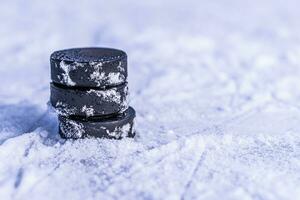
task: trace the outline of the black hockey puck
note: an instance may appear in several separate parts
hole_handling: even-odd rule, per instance
[[[128,108],[128,100],[127,102],[128,90],[127,83],[106,89],[104,90],[96,88],[92,89],[88,88],[67,87],[65,86],[52,83],[50,85],[51,94],[50,97],[50,101],[51,105],[55,108],[59,115],[70,116],[74,115],[77,116],[87,117],[98,116],[114,115],[120,113],[124,111]]]
[[[59,132],[62,138],[66,138],[79,139],[77,138],[92,137],[105,138],[116,139],[120,139],[126,137],[134,137],[135,134],[134,127],[135,110],[130,106],[126,111],[119,115],[112,118],[108,118],[94,117],[88,119],[82,118],[70,118],[62,116],[59,116]]]
[[[99,87],[103,88],[112,86],[119,85],[126,82],[127,76],[127,57],[126,53],[120,50],[107,48],[75,48],[73,49],[69,49],[57,51],[51,54],[50,58],[51,70],[51,78],[54,83],[56,83],[68,86],[89,87]]]

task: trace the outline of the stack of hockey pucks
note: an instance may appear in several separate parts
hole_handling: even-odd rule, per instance
[[[126,53],[120,50],[107,48],[76,48],[57,51],[51,54],[50,60],[51,68],[51,79],[50,88],[51,92],[50,99],[50,103],[58,113],[59,125],[59,133],[64,138],[82,138],[91,136],[94,137],[118,139],[126,137],[134,137],[135,133],[133,128],[135,115],[135,110],[128,105],[127,68],[127,57]]]

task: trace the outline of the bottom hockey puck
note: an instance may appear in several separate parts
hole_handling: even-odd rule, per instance
[[[119,115],[109,118],[104,119],[97,117],[92,117],[87,119],[85,118],[70,118],[63,116],[59,116],[59,132],[62,138],[71,138],[75,139],[87,137],[109,138],[112,139],[120,139],[126,137],[134,137],[135,134],[134,127],[135,110],[130,106],[126,111]]]

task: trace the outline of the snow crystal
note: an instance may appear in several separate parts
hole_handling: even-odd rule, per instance
[[[127,85],[125,88],[124,86],[124,91],[123,91],[126,96],[125,97],[121,103],[121,111],[119,112],[123,112],[128,109],[129,105],[129,89]]]
[[[112,73],[109,73],[107,77],[107,81],[108,83],[116,85],[117,84],[123,83],[125,80],[125,76],[120,73],[116,73],[110,72]]]
[[[117,90],[117,88],[110,88],[112,89],[103,90],[99,90],[91,89],[86,92],[90,94],[93,93],[94,93],[99,97],[100,97],[105,100],[109,102],[114,102],[118,104],[119,104],[123,103],[121,102],[122,98],[121,100],[121,95]]]
[[[117,67],[117,69],[118,69],[122,72],[126,71],[125,70],[122,66],[122,62],[120,60],[119,63]]]
[[[76,84],[77,83],[73,82],[69,75],[70,71],[75,69],[74,65],[71,65],[67,64],[63,61],[61,61],[59,65],[60,67],[64,72],[62,75],[63,77],[61,78],[63,78],[61,82],[62,83],[64,83],[68,85],[69,86],[75,86]]]
[[[100,86],[101,82],[105,77],[105,73],[103,72],[100,73],[100,71],[95,71],[90,75],[90,79],[97,82],[97,86]]]
[[[104,81],[110,84],[115,85],[120,84],[125,82],[125,76],[122,74],[118,72],[117,73],[111,72],[107,74],[102,70],[103,63],[95,62],[90,62],[89,64],[94,68],[93,72],[90,76],[90,79],[96,82],[99,87]],[[121,63],[122,62],[119,62],[118,69],[121,68],[123,71],[124,69],[120,67]]]
[[[110,131],[104,127],[100,127],[105,130],[108,135],[115,138],[123,138],[127,136],[128,136],[129,130],[130,132],[131,125],[128,123],[120,127],[116,127],[113,131]]]
[[[85,113],[87,117],[88,116],[89,118],[89,116],[93,116],[95,111],[94,112],[94,108],[92,106],[88,107],[85,105],[84,105],[81,110],[81,111]]]
[[[102,69],[103,63],[101,62],[90,62],[89,65],[94,68],[93,73],[90,75],[90,79],[96,82],[97,82],[97,86],[100,86],[101,83],[105,77],[105,73],[103,71],[102,73]]]
[[[76,110],[75,106],[74,108],[69,107],[71,106],[60,101],[58,101],[55,106],[55,112],[59,115],[67,116],[75,114]]]
[[[83,124],[77,121],[76,121],[69,119],[65,119],[64,123],[60,123],[60,129],[64,135],[68,138],[81,138],[85,132]]]

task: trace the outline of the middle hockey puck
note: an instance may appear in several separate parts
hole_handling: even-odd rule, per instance
[[[50,85],[51,94],[50,99],[51,104],[56,110],[60,115],[68,116],[72,116],[72,115],[85,117],[98,116],[114,115],[120,113],[124,111],[128,108],[128,103],[127,99],[128,93],[128,89],[127,84],[124,84],[110,88],[104,90],[96,88],[90,89],[92,88],[84,88],[68,87],[52,83]]]

